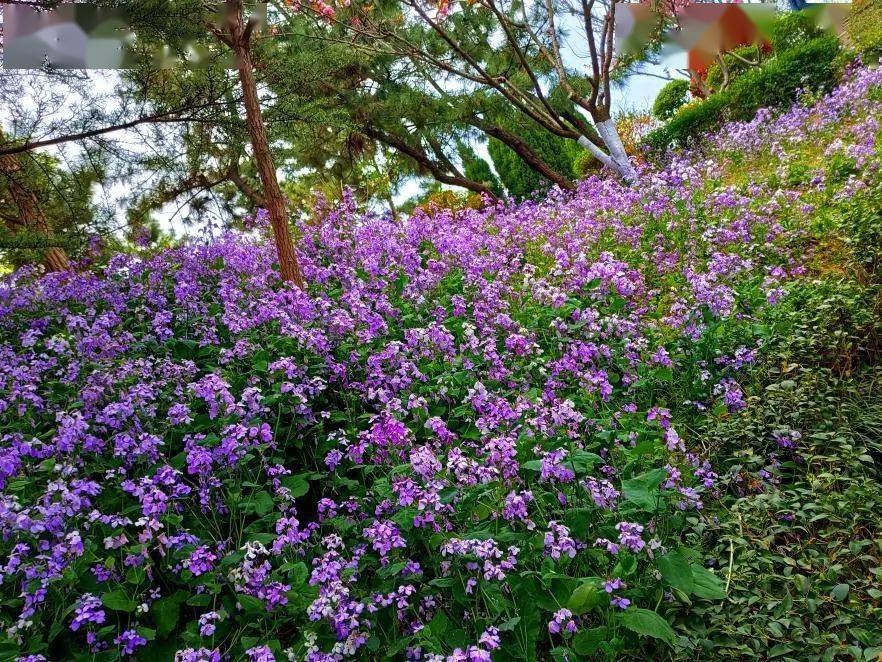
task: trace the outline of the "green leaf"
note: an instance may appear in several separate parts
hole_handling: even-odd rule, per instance
[[[633,574],[637,571],[637,559],[632,555],[620,554],[620,557],[612,572],[613,576],[622,577],[627,577]]]
[[[628,608],[622,615],[621,619],[622,625],[628,629],[638,634],[651,637],[662,640],[670,644],[674,641],[676,634],[667,621],[656,613],[656,612],[640,608]]]
[[[299,562],[294,565],[290,574],[290,581],[294,587],[305,584],[309,576],[309,571],[305,563]]]
[[[281,484],[290,491],[293,497],[298,498],[306,494],[309,490],[309,481],[306,479],[304,473],[291,476],[286,476],[281,479]]]
[[[838,601],[843,601],[847,597],[850,588],[848,584],[843,583],[835,586],[830,592],[831,597]]]
[[[696,597],[713,600],[724,599],[727,597],[724,584],[720,578],[699,564],[694,564],[691,566],[694,585],[693,589],[693,593]]]
[[[212,596],[207,593],[202,594],[196,594],[191,596],[186,600],[186,604],[190,606],[206,606],[212,602]]]
[[[129,612],[134,611],[137,605],[134,599],[130,597],[121,589],[119,589],[106,593],[102,597],[102,603],[107,607],[114,610]]]
[[[143,637],[149,641],[154,641],[156,633],[153,629],[144,627],[137,627],[137,631],[139,635]]]
[[[250,503],[253,507],[256,514],[260,516],[265,515],[271,511],[274,505],[272,497],[267,491],[260,491],[251,498]]]
[[[501,624],[497,628],[498,630],[503,632],[507,631],[511,631],[521,622],[521,618],[517,616],[507,620]]]
[[[600,646],[607,638],[607,628],[602,626],[593,628],[581,630],[573,637],[573,647],[576,653],[580,655],[591,655],[597,652]]]
[[[601,600],[601,594],[597,585],[594,581],[589,581],[581,584],[573,591],[567,603],[567,608],[571,610],[574,614],[579,615],[588,611],[599,605]]]
[[[656,565],[664,580],[671,586],[681,591],[687,595],[692,593],[694,586],[694,582],[692,569],[683,556],[678,552],[671,552],[656,559]]]
[[[622,482],[622,492],[625,499],[643,509],[648,511],[655,510],[657,503],[657,496],[658,488],[667,474],[664,468],[658,468]]]
[[[237,594],[236,597],[237,601],[242,607],[245,612],[253,614],[264,613],[267,611],[263,602],[257,598],[246,594]]]
[[[792,647],[786,644],[778,644],[769,649],[768,655],[769,659],[770,659],[784,655],[793,651]]]
[[[157,634],[161,639],[173,632],[177,624],[180,614],[180,605],[179,601],[173,598],[161,598],[153,603],[150,610],[153,611]]]

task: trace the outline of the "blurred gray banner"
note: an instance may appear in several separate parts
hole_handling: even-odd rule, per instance
[[[34,69],[46,66],[62,69],[122,69],[135,67],[144,53],[135,51],[135,37],[125,14],[119,10],[98,7],[89,3],[64,3],[48,11],[21,4],[0,1],[0,13],[2,17],[2,63],[3,69]],[[145,56],[164,67],[184,66],[199,67],[209,55],[205,47],[194,44],[185,57],[175,56],[165,48]],[[265,23],[267,4],[261,3],[251,13],[257,12]]]

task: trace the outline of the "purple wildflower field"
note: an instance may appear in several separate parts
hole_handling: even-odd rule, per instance
[[[671,154],[664,164],[642,165],[638,187],[595,175],[570,194],[554,190],[543,200],[454,211],[419,211],[401,220],[360,212],[352,200],[336,208],[318,206],[298,230],[307,292],[279,282],[260,216],[255,233],[230,233],[149,254],[117,256],[99,270],[37,276],[24,269],[0,282],[0,591],[3,602],[2,652],[22,660],[69,659],[283,660],[399,659],[428,660],[557,659],[645,650],[680,640],[673,605],[699,606],[726,599],[727,568],[708,569],[684,540],[731,481],[693,432],[706,419],[739,417],[747,406],[743,385],[767,340],[763,319],[807,273],[812,254],[808,234],[818,207],[878,183],[882,71],[855,66],[832,94],[799,104],[784,114],[761,111],[752,122],[726,125],[704,148]],[[797,161],[811,165],[799,182],[769,176]],[[852,174],[831,179],[825,162],[848,158]],[[780,432],[783,456],[800,442],[798,429]],[[767,466],[750,477],[751,486],[775,480]]]

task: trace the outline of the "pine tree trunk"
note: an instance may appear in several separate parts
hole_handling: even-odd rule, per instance
[[[515,152],[522,161],[536,172],[549,181],[565,190],[570,190],[574,188],[573,182],[555,170],[523,139],[511,132],[495,124],[479,122],[475,124],[488,135],[495,138],[506,145]]]
[[[609,151],[609,155],[614,169],[625,181],[632,182],[636,179],[636,172],[625,150],[616,126],[614,122],[610,117],[604,120],[595,123],[598,133]]]
[[[18,177],[22,167],[13,155],[0,156],[0,171],[6,178],[10,195],[19,212],[22,224],[28,232],[44,237],[48,241],[52,239],[53,234],[44,213],[34,192],[22,184]],[[45,249],[44,256],[44,264],[49,271],[66,271],[71,269],[70,261],[66,252],[63,248],[50,246]]]
[[[304,289],[302,274],[295,254],[292,236],[289,225],[285,198],[280,188],[262,114],[251,54],[251,48],[242,18],[241,3],[229,16],[228,25],[235,53],[246,113],[246,125],[250,138],[259,175],[264,191],[265,206],[270,221],[277,250],[282,279]]]
[[[609,168],[625,181],[629,183],[634,182],[637,177],[636,172],[626,152],[614,123],[612,119],[607,118],[599,121],[595,120],[594,124],[601,139],[609,152],[606,152],[584,136],[580,136],[578,140],[579,145],[586,149],[605,166]]]

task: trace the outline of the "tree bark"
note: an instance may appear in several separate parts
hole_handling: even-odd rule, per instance
[[[514,151],[527,165],[547,180],[557,185],[564,190],[570,190],[574,188],[573,182],[555,170],[524,140],[513,133],[497,125],[477,120],[474,125],[489,136],[494,137]]]
[[[34,192],[19,181],[21,166],[13,155],[2,155],[0,159],[0,174],[4,175],[7,181],[10,195],[19,212],[22,226],[30,232],[44,237],[48,240],[52,239],[53,234],[44,213]],[[71,269],[70,261],[66,252],[63,248],[55,246],[47,246],[44,253],[44,263],[48,271],[66,271]]]
[[[266,206],[277,250],[282,279],[304,289],[302,274],[295,254],[292,236],[289,225],[285,198],[280,188],[262,114],[252,59],[250,37],[253,26],[244,24],[241,0],[227,2],[227,27],[232,47],[236,58],[246,114],[246,126],[250,137],[256,164],[263,189]]]
[[[450,173],[440,164],[429,157],[423,150],[408,143],[399,137],[385,132],[369,125],[364,125],[360,129],[365,135],[390,147],[410,158],[427,171],[439,182],[461,187],[474,192],[486,195],[494,200],[499,198],[485,185],[465,177],[458,173]]]
[[[614,122],[611,118],[607,118],[600,121],[595,121],[595,126],[609,153],[609,157],[613,170],[618,174],[627,182],[632,182],[636,180],[636,172],[625,150],[617,129]]]

